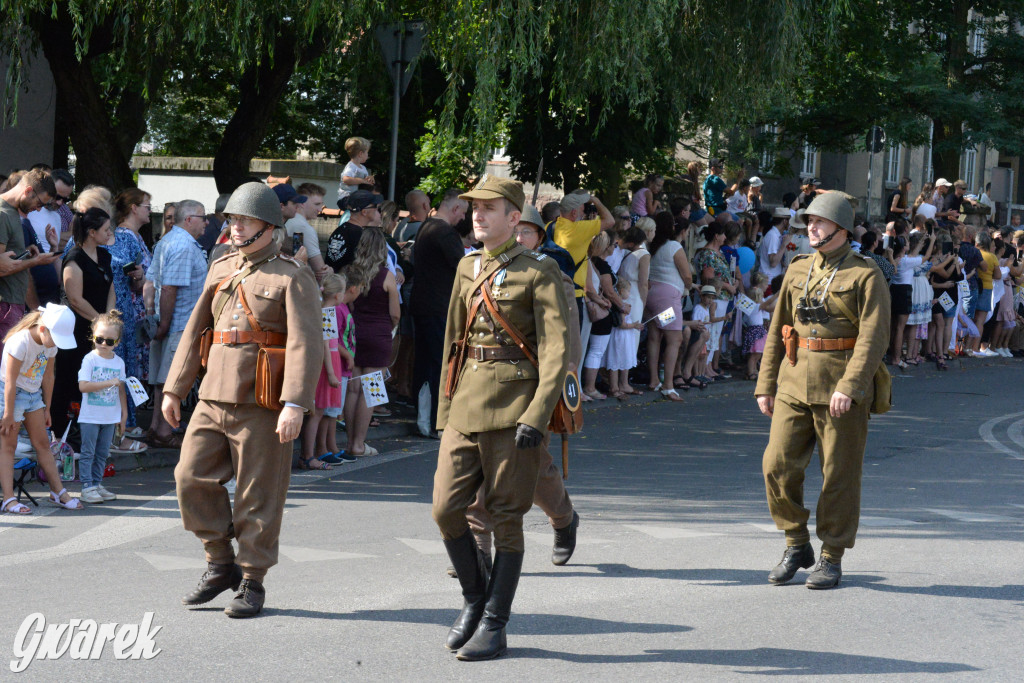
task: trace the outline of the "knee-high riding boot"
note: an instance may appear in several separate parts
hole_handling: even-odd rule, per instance
[[[485,567],[472,532],[468,531],[456,539],[444,541],[450,560],[457,573],[464,599],[463,608],[449,632],[445,646],[449,649],[457,650],[467,642],[476,630],[484,611],[486,601],[488,578]]]
[[[487,593],[487,599],[483,616],[473,635],[457,652],[458,660],[475,661],[491,659],[505,653],[507,646],[505,628],[509,619],[511,607],[520,577],[524,554],[498,551],[495,555]]]

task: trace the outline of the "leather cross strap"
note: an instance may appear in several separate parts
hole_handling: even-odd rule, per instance
[[[851,350],[856,346],[856,338],[797,338],[797,344],[800,348],[804,348],[811,351],[828,351]]]
[[[525,358],[531,362],[535,367],[539,367],[536,352],[522,333],[509,321],[502,315],[489,289],[485,287],[482,291],[484,303],[493,319],[500,324],[505,331],[512,339],[520,350]]]
[[[520,348],[511,346],[467,346],[467,358],[478,361],[499,360],[519,360],[527,358]]]
[[[286,346],[287,337],[285,334],[275,332],[259,331],[248,331],[232,329],[227,331],[212,331],[212,343],[229,345],[255,343],[260,345],[275,346]]]

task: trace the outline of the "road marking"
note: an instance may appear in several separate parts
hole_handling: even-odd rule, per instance
[[[554,538],[553,533],[528,532],[524,532],[524,537],[541,545],[551,546]],[[577,545],[591,545],[608,544],[613,542],[612,540],[591,537],[582,532],[577,535]]]
[[[164,571],[206,569],[208,564],[201,558],[202,554],[200,550],[199,557],[185,557],[157,554],[143,553],[135,552],[137,556],[145,560],[155,568],[160,571]]]
[[[874,516],[860,516],[860,524],[864,526],[879,528],[909,526],[923,524],[920,522],[897,518]]]
[[[1017,420],[1011,424],[1007,431],[1007,435],[1009,439],[1022,449],[1024,449],[1024,420]]]
[[[295,562],[328,561],[356,559],[363,559],[377,557],[373,555],[338,551],[290,546],[279,546],[279,552],[286,557]]]
[[[422,554],[429,555],[443,555],[448,553],[442,541],[438,540],[411,539],[409,538],[395,538],[399,541],[414,550]]]
[[[1011,522],[1018,521],[1013,518],[1003,516],[972,512],[964,512],[952,510],[935,509],[925,508],[926,511],[958,521],[970,523],[990,523]]]
[[[998,451],[1009,455],[1017,459],[1024,460],[1024,453],[1019,449],[1012,449],[1004,445],[995,437],[994,432],[996,426],[1011,419],[1024,417],[1024,412],[1021,412],[997,417],[989,420],[980,426],[979,431],[981,438],[993,448]]]
[[[624,526],[635,530],[657,539],[666,540],[714,536],[722,535],[716,532],[702,531],[679,527],[625,524]]]

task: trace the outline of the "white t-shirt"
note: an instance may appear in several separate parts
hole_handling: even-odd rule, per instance
[[[686,289],[685,283],[680,275],[674,260],[675,255],[683,246],[675,240],[669,240],[661,246],[651,258],[649,276],[650,280],[675,286],[681,293],[685,293]]]
[[[692,320],[696,322],[703,322],[707,323],[710,319],[710,311],[701,303],[699,303],[694,306],[692,313]]]
[[[40,392],[48,360],[56,356],[58,350],[56,346],[49,348],[34,341],[31,335],[31,327],[20,331],[4,344],[3,357],[0,361],[0,382],[6,375],[7,356],[11,356],[23,362],[16,383],[17,387],[29,392]]]
[[[285,226],[287,235],[290,239],[296,233],[303,235],[303,245],[306,249],[308,257],[320,256],[319,237],[315,230],[303,216],[297,215],[286,221]]]
[[[759,306],[752,314],[743,314],[743,321],[745,326],[752,327],[765,324],[766,311],[762,310]]]
[[[121,423],[120,389],[116,386],[99,391],[82,394],[81,408],[78,420],[81,423],[108,425]],[[125,364],[119,356],[108,359],[102,357],[93,349],[83,360],[78,376],[79,382],[101,382],[116,378],[123,382],[126,378]]]
[[[46,238],[46,227],[49,225],[53,226],[59,235],[62,223],[60,214],[43,207],[26,215],[35,232],[40,249],[43,253],[48,253],[51,247]]]
[[[607,258],[605,260],[612,272],[617,273],[624,257],[630,252],[616,245],[613,250],[612,254]]]
[[[726,200],[727,211],[734,213],[742,213],[746,211],[749,203],[746,194],[737,191]]]
[[[341,177],[365,178],[370,177],[368,171],[364,165],[349,161],[344,168],[341,174]],[[338,199],[340,200],[359,189],[359,184],[353,185],[348,185],[343,182],[339,186]]]
[[[916,215],[923,215],[927,219],[934,219],[937,211],[937,207],[935,205],[925,202],[919,206],[917,210]]]
[[[922,256],[904,256],[898,262],[896,268],[896,274],[892,280],[892,284],[905,285],[912,285],[914,270],[920,267],[924,260]]]
[[[772,266],[770,262],[770,256],[779,252],[781,244],[782,235],[777,226],[773,226],[765,234],[761,244],[760,263],[760,272],[764,274],[770,280],[783,273],[783,261],[780,259],[778,266]]]

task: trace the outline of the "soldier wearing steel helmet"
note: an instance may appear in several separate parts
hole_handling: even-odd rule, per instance
[[[762,461],[769,509],[778,528],[786,533],[786,548],[781,562],[770,573],[769,582],[780,585],[793,579],[798,569],[816,565],[808,530],[809,511],[804,507],[803,477],[817,442],[824,480],[816,512],[816,533],[822,543],[819,561],[806,581],[807,588],[824,589],[838,587],[841,577],[841,562],[845,549],[853,547],[859,519],[862,468],[874,379],[889,338],[890,302],[883,275],[873,261],[851,250],[849,240],[855,214],[848,200],[836,192],[817,195],[805,212],[809,240],[816,253],[794,258],[784,278],[766,343],[755,393],[760,410],[772,419],[769,442]]]
[[[292,461],[292,441],[298,436],[304,414],[314,408],[314,392],[323,359],[321,323],[308,312],[320,308],[319,291],[311,270],[281,253],[273,237],[274,228],[283,226],[280,200],[268,186],[255,182],[242,184],[232,195],[225,209],[231,243],[238,250],[212,262],[202,293],[184,331],[165,383],[162,413],[173,427],[179,426],[181,400],[190,390],[204,361],[208,369],[199,388],[199,402],[188,425],[175,475],[183,525],[203,542],[208,567],[195,590],[182,599],[186,606],[202,605],[228,589],[238,591],[224,613],[231,617],[253,617],[261,611],[266,596],[262,583],[269,568],[277,563],[279,534]],[[256,404],[255,373],[259,345],[286,347],[282,397],[283,409],[276,413]],[[223,485],[233,477],[238,481],[233,505]],[[203,359],[202,338],[211,329],[208,357]],[[233,537],[239,543],[237,556],[231,546]]]

